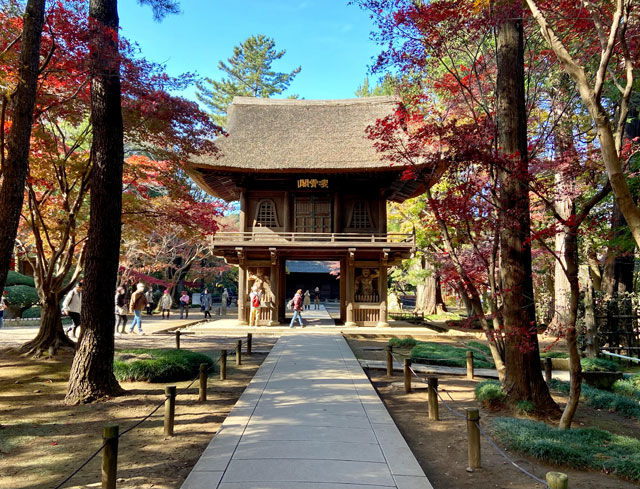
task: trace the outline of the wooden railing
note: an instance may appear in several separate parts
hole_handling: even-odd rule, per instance
[[[318,233],[253,231],[255,232],[222,232],[218,233],[213,237],[214,245],[220,245],[224,243],[231,243],[236,244],[241,242],[267,244],[273,243],[277,244],[288,243],[314,243],[319,242],[328,243],[347,244],[351,243],[360,244],[368,243],[379,244],[402,244],[415,246],[415,235],[404,233]]]

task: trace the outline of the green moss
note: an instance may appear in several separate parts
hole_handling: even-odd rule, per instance
[[[505,397],[504,392],[502,391],[500,382],[495,380],[485,380],[478,383],[475,388],[475,398],[485,406],[490,407],[494,406],[503,402]]]
[[[416,345],[417,341],[413,338],[409,337],[410,338],[391,338],[388,343],[389,345],[393,347],[404,348],[412,348]]]
[[[418,342],[411,351],[410,355],[412,362],[457,367],[466,367],[466,355],[467,349],[453,346],[444,343],[426,342]],[[474,366],[477,368],[493,368],[493,363],[490,357],[487,357],[481,353],[474,351]]]
[[[132,381],[165,382],[191,379],[198,375],[200,363],[205,363],[211,368],[214,363],[213,359],[207,355],[187,350],[133,349],[117,350],[115,357],[114,366],[114,374],[119,381]]]
[[[607,431],[590,428],[563,430],[550,427],[541,422],[519,419],[500,417],[493,420],[491,425],[500,441],[510,449],[532,456],[545,462],[580,469],[588,468],[599,471],[603,469],[614,472],[618,475],[633,480],[640,480],[640,440],[613,434]]]

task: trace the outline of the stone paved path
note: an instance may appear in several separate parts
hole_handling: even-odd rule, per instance
[[[293,334],[281,337],[184,483],[182,489],[371,489],[387,488],[408,489],[433,489],[346,342],[339,334],[308,334],[302,329]]]

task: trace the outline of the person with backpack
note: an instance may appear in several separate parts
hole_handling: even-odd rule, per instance
[[[260,296],[258,286],[254,285],[250,294],[250,313],[249,326],[258,326],[259,309],[261,304],[260,301]]]
[[[62,308],[62,312],[66,315],[70,317],[73,323],[73,326],[66,329],[65,331],[68,335],[72,330],[72,336],[76,338],[76,331],[80,326],[82,295],[82,290],[83,282],[81,279],[72,290],[68,293],[63,302]]]
[[[180,319],[183,319],[183,315],[186,319],[188,319],[189,307],[190,302],[190,298],[186,290],[183,290],[179,299],[180,313]]]
[[[116,318],[115,335],[119,337],[121,333],[125,333],[125,331],[127,320],[127,311],[128,313],[125,290],[123,287],[118,287],[116,291],[115,300],[115,314]],[[122,327],[120,333],[120,326]]]
[[[129,329],[129,333],[133,333],[133,331],[136,325],[138,326],[138,335],[145,335],[142,329],[141,324],[142,312],[147,304],[147,300],[144,291],[145,287],[143,283],[138,283],[136,290],[131,297],[130,304],[130,308],[133,312],[134,316],[133,320]]]
[[[294,323],[297,318],[301,327],[304,328],[305,326],[301,313],[303,305],[302,289],[298,289],[292,301],[293,314],[290,325],[290,329],[294,327]]]

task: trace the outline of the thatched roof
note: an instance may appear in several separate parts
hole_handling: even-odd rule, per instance
[[[382,158],[365,132],[367,127],[393,112],[398,102],[397,97],[374,97],[339,100],[305,100],[235,97],[228,111],[228,137],[222,137],[215,141],[220,150],[219,158],[202,156],[191,162],[193,167],[208,168],[218,170],[247,170],[259,172],[312,170],[319,172],[382,170],[390,168],[390,163]]]

